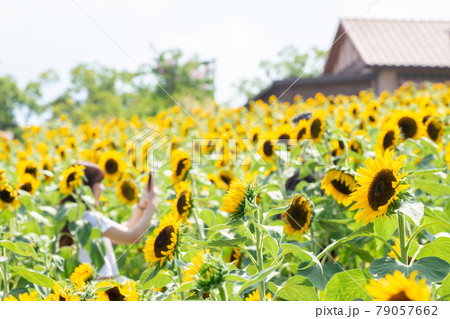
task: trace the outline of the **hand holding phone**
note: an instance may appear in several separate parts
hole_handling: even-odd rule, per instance
[[[152,181],[153,173],[151,170],[148,174],[148,179],[146,189],[147,192],[150,192],[152,185]]]

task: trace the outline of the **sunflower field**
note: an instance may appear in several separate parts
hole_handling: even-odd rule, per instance
[[[450,300],[450,84],[427,84],[419,88],[406,83],[392,93],[383,92],[379,97],[365,90],[357,96],[325,96],[320,94],[308,99],[297,96],[293,103],[280,102],[273,96],[268,103],[258,101],[237,109],[201,106],[188,111],[178,105],[149,118],[114,118],[74,125],[68,116],[37,126],[26,127],[23,135],[14,139],[1,138],[0,151],[0,299],[5,301],[46,300],[50,301],[89,300],[212,300],[235,301],[266,300],[334,301],[371,300]],[[96,162],[105,173],[105,191],[96,210],[118,223],[126,222],[146,184],[148,170],[153,170],[153,180],[159,191],[158,209],[144,239],[132,245],[113,245],[120,277],[103,279],[98,270],[103,266],[105,250],[101,231],[82,218],[82,213],[93,206],[93,196],[89,187],[83,185],[83,171],[77,164],[81,161]],[[79,263],[81,248],[89,254],[92,263]],[[76,202],[59,203],[66,195],[74,195]],[[149,137],[156,134],[166,140],[162,144]]]

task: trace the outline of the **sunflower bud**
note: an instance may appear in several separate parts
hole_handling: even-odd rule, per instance
[[[227,272],[226,268],[222,261],[208,254],[200,268],[195,277],[196,287],[197,290],[204,294],[209,292],[216,288],[218,288],[222,285],[225,280],[225,276]]]

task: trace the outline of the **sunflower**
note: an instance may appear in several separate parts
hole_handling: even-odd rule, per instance
[[[66,158],[66,150],[64,146],[63,145],[59,145],[56,150],[57,153],[59,157],[63,160]]]
[[[121,201],[125,204],[133,204],[137,202],[138,194],[138,190],[133,180],[129,179],[122,179],[116,186],[116,194]]]
[[[45,301],[79,301],[80,297],[72,292],[71,291],[67,291],[57,283],[55,282],[54,286],[53,287],[53,293],[51,293],[48,297],[43,300]]]
[[[307,127],[308,122],[304,119],[299,121],[292,134],[292,138],[296,139],[298,143],[299,142],[303,140],[307,137],[308,125]]]
[[[325,124],[326,115],[325,111],[321,110],[322,111],[317,111],[313,113],[312,118],[308,120],[308,137],[312,139],[315,143],[320,142],[321,139],[325,131],[326,122]]]
[[[62,178],[59,184],[61,194],[65,195],[69,195],[73,193],[74,189],[79,187],[82,186],[82,178],[84,175],[84,171],[85,167],[80,165],[75,164],[64,171],[62,175]]]
[[[144,249],[145,260],[150,263],[150,266],[158,262],[160,262],[161,267],[166,260],[168,256],[171,261],[173,259],[173,255],[178,242],[179,228],[182,221],[174,214],[170,213],[163,216],[158,227],[154,231],[154,236],[148,236]]]
[[[264,159],[268,162],[273,162],[275,155],[276,146],[273,142],[271,134],[266,133],[262,135],[260,139],[260,143],[258,143],[259,150],[258,150],[263,159]]]
[[[183,271],[183,282],[185,282],[194,281],[196,275],[200,269],[203,264],[205,259],[205,255],[209,253],[209,249],[205,250],[207,251],[202,250],[198,251],[196,256],[193,257],[191,261],[192,264],[187,269]]]
[[[395,126],[397,126],[400,130],[404,139],[408,139],[409,138],[417,140],[422,136],[425,130],[420,114],[416,112],[411,111],[407,111],[401,110],[403,111],[397,111],[394,115],[392,120]]]
[[[245,180],[243,181],[236,179],[231,183],[230,188],[223,198],[223,207],[221,207],[221,210],[233,215],[233,219],[239,219],[244,215],[245,211],[246,199],[251,202],[255,199],[254,186],[255,185]]]
[[[75,288],[75,289],[79,289],[83,287],[88,280],[92,277],[93,273],[93,271],[89,263],[84,263],[75,268],[75,269],[71,275],[70,274],[70,279]]]
[[[125,285],[116,283],[115,282],[105,281],[100,282],[94,287],[97,289],[95,293],[96,295],[96,301],[139,301],[139,296],[136,290],[135,284],[133,280],[129,280],[131,281],[127,281]]]
[[[250,140],[253,144],[257,143],[260,137],[262,128],[260,127],[262,126],[255,126],[249,130],[248,135]]]
[[[290,145],[291,144],[290,142],[292,131],[292,127],[288,124],[284,124],[277,128],[275,132],[273,133],[274,135],[274,139],[276,139],[278,143],[282,143],[286,145]]]
[[[10,295],[4,298],[4,301],[36,301],[36,298],[39,292],[35,291],[29,294],[30,293],[27,293],[19,294],[19,299],[10,294]]]
[[[0,169],[0,182],[2,182],[6,181],[6,177],[5,172],[3,169]]]
[[[25,191],[31,194],[34,194],[40,184],[39,180],[38,180],[31,175],[29,174],[25,174],[24,176],[20,178],[20,182],[17,188]]]
[[[223,170],[219,172],[218,177],[221,183],[220,183],[219,187],[228,190],[230,187],[231,183],[234,179],[232,172]]]
[[[172,155],[171,161],[172,173],[172,182],[174,185],[185,179],[188,172],[191,167],[191,159],[188,153],[178,150],[174,150],[171,155]]]
[[[227,262],[232,263],[235,267],[239,268],[242,258],[242,256],[240,250],[237,248],[233,247],[229,256],[228,257]]]
[[[72,149],[75,150],[77,149],[77,142],[75,137],[71,136],[66,138],[65,137],[64,142],[67,147]]]
[[[379,280],[371,279],[369,284],[364,287],[370,295],[375,298],[375,301],[430,301],[430,291],[426,284],[425,279],[421,279],[418,283],[415,278],[419,272],[415,271],[411,274],[409,279],[405,277],[400,271],[396,270],[392,276],[392,274],[388,274],[383,278]]]
[[[378,136],[377,144],[376,147],[376,151],[381,154],[384,154],[385,151],[390,150],[394,150],[397,145],[398,145],[400,134],[400,130],[397,126],[386,125],[385,127]]]
[[[13,186],[6,182],[0,182],[0,209],[3,209],[7,207],[16,208],[19,206],[18,194],[16,190]]]
[[[36,163],[32,160],[23,160],[18,162],[17,168],[18,176],[21,177],[27,174],[28,174],[36,178],[38,177],[39,173],[38,167]]]
[[[191,192],[190,188],[191,184],[189,181],[183,181],[175,186],[176,193],[177,191],[176,197],[173,201],[171,206],[173,214],[182,220],[187,220],[191,210],[192,205],[191,200]]]
[[[261,301],[260,299],[260,295],[258,289],[256,289],[245,298],[245,301]],[[269,291],[266,295],[266,300],[271,301],[272,301],[272,296],[270,292]]]
[[[331,141],[331,153],[333,157],[338,157],[344,154],[345,152],[345,145],[343,141],[341,140],[335,140]]]
[[[115,181],[119,180],[126,167],[125,163],[122,159],[122,154],[116,151],[106,151],[100,156],[99,163],[100,168],[105,172],[105,177],[107,181],[111,183]]]
[[[444,126],[440,119],[436,117],[431,117],[426,121],[425,125],[425,129],[428,136],[432,141],[439,145],[442,144],[442,136],[444,132]]]
[[[52,175],[51,173],[53,169],[53,162],[52,158],[48,155],[44,156],[41,163],[41,169],[43,170],[44,180],[47,181],[47,182],[52,180]]]
[[[353,193],[358,186],[353,176],[342,171],[336,169],[332,169],[327,172],[325,177],[322,181],[321,188],[324,189],[327,196],[331,196],[340,204],[345,206],[349,206],[352,202],[349,197],[351,193]]]
[[[357,103],[353,102],[353,104],[352,102],[348,108],[348,113],[355,119],[357,119],[360,111],[359,109],[359,105]]]
[[[347,144],[348,150],[350,150],[360,155],[364,154],[363,153],[363,149],[362,146],[360,142],[354,139],[352,140],[350,140]]]
[[[362,209],[353,217],[357,222],[361,221],[365,225],[377,218],[383,216],[387,213],[389,206],[394,200],[398,199],[398,194],[403,190],[407,189],[410,185],[401,184],[401,179],[407,175],[407,173],[399,174],[400,169],[403,167],[403,163],[406,159],[406,155],[400,155],[394,162],[393,155],[393,150],[385,151],[384,155],[380,153],[376,153],[376,159],[369,158],[365,162],[366,168],[359,168],[357,172],[360,175],[355,177],[360,186],[350,195],[350,200],[356,202],[351,208],[351,210]]]
[[[307,231],[310,225],[312,213],[310,204],[307,199],[300,195],[295,195],[290,206],[287,211],[283,212],[282,217],[285,222],[284,231],[287,235],[291,235],[299,240],[302,234]]]

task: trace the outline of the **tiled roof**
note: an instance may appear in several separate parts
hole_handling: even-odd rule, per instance
[[[450,21],[423,21],[401,20],[345,19],[341,19],[341,24],[356,47],[363,61],[369,66],[388,66],[411,67],[429,67],[450,68]]]

